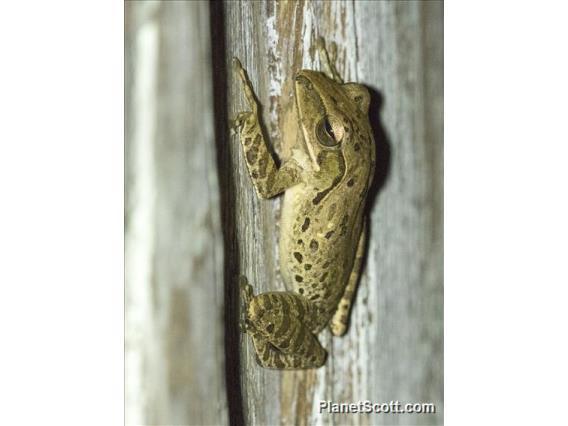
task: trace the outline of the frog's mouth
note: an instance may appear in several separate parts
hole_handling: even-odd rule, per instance
[[[294,85],[295,93],[295,99],[298,121],[298,125],[302,133],[304,145],[316,171],[321,170],[317,161],[317,155],[314,150],[313,144],[309,143],[312,139],[309,134],[309,125],[313,120],[310,113],[306,114],[306,111],[300,106],[303,105],[310,109],[314,109],[313,104],[321,104],[321,100],[313,88],[313,83],[300,71],[296,76]]]

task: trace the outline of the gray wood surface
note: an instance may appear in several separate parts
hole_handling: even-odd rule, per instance
[[[223,15],[224,41],[214,36],[214,46],[224,45],[226,70],[233,55],[239,57],[248,71],[261,103],[268,132],[278,153],[285,157],[289,148],[281,144],[279,134],[290,130],[290,96],[293,73],[302,68],[317,68],[318,62],[311,47],[319,34],[338,43],[339,49],[339,69],[347,80],[365,83],[375,91],[371,118],[378,146],[378,168],[375,196],[371,201],[371,232],[366,265],[351,320],[351,328],[345,337],[332,339],[327,330],[320,339],[331,355],[325,367],[316,371],[284,372],[264,370],[255,364],[251,342],[242,337],[240,359],[231,361],[240,367],[242,411],[236,402],[230,404],[232,416],[249,424],[441,424],[443,420],[443,237],[442,223],[443,87],[443,7],[441,2],[311,2],[229,2],[215,13]],[[235,279],[239,272],[245,274],[258,292],[284,289],[277,268],[279,200],[258,200],[248,177],[240,148],[235,137],[221,141],[223,171],[227,171],[224,188],[231,192],[232,212],[226,212],[224,219],[238,244],[230,250],[232,264],[226,271],[233,276],[229,296],[232,301],[237,297]],[[341,402],[372,401],[433,402],[438,413],[421,415],[365,414],[319,414],[319,400]],[[243,109],[245,105],[239,82],[230,73],[227,100],[229,117]],[[227,333],[236,333],[236,327],[229,327]]]
[[[442,2],[320,1],[228,1],[224,2],[134,1],[125,3],[125,68],[126,380],[126,424],[249,424],[254,425],[443,424],[443,6]],[[287,372],[264,370],[256,364],[250,340],[239,333],[237,324],[238,276],[245,273],[257,292],[285,289],[278,271],[278,226],[281,200],[258,200],[251,184],[236,137],[228,135],[227,121],[246,106],[240,85],[229,68],[231,57],[238,56],[248,71],[262,106],[267,132],[277,153],[284,159],[291,148],[282,144],[280,134],[295,131],[291,92],[293,74],[301,68],[318,69],[319,63],[312,46],[319,35],[338,44],[338,68],[346,80],[367,84],[374,94],[370,116],[377,144],[377,176],[369,207],[371,222],[367,259],[351,318],[351,326],[346,337],[332,338],[327,330],[319,338],[330,354],[327,364],[319,370]],[[319,414],[319,400],[342,402],[430,402],[436,405],[436,414]]]
[[[224,365],[223,324],[223,248],[214,134],[209,9],[206,2],[127,2],[125,6],[126,214],[125,220],[126,244],[126,424],[179,424],[212,425],[228,423]]]

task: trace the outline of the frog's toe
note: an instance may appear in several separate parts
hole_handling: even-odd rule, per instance
[[[248,304],[254,295],[253,292],[253,287],[249,284],[247,279],[245,276],[241,276],[239,280],[239,285],[241,294],[241,298],[246,304],[248,307]]]
[[[239,277],[240,301],[240,318],[239,325],[241,332],[246,333],[253,329],[252,325],[247,318],[247,313],[249,304],[252,298],[254,297],[253,288],[248,282],[247,278],[244,276]]]
[[[333,335],[339,337],[344,336],[347,330],[347,319],[345,318],[338,319],[334,318],[331,322],[329,326],[330,329]]]
[[[245,319],[241,319],[239,322],[239,329],[241,333],[246,334],[250,331],[252,330],[252,328],[250,322]]]
[[[335,41],[331,41],[329,45],[330,52],[332,55],[336,53],[337,51],[337,45]]]
[[[237,114],[237,115],[234,119],[229,122],[229,127],[232,134],[236,134],[243,127],[245,123],[249,118],[251,114],[250,112],[242,112]]]
[[[233,57],[232,60],[232,65],[235,71],[239,72],[243,67],[240,61],[237,57]]]

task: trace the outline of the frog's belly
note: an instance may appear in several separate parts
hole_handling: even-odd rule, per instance
[[[343,228],[339,229],[340,217],[329,221],[327,216],[322,214],[309,205],[310,199],[300,190],[291,189],[286,192],[282,210],[280,234],[280,265],[282,276],[287,288],[301,294],[331,315],[334,311],[342,295],[353,264],[355,252],[353,241],[353,223],[344,224]]]

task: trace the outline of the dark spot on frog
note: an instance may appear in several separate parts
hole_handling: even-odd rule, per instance
[[[361,147],[359,143],[356,143],[354,146],[354,150],[357,151],[359,151]]]
[[[305,289],[301,288],[298,290],[300,294],[304,294],[304,290]]]
[[[322,268],[327,268],[329,267],[331,263],[330,261],[326,261],[323,265]]]
[[[295,278],[296,281],[299,282],[303,282],[303,277],[299,275],[296,275]]]
[[[306,217],[304,222],[301,228],[304,233],[308,228],[310,224],[310,219],[307,217]]]
[[[343,176],[337,176],[333,181],[330,187],[322,191],[317,193],[315,198],[312,201],[314,205],[315,205],[319,204],[324,197],[341,181],[342,177]]]
[[[303,259],[303,256],[298,252],[294,252],[293,254],[296,259],[299,263],[302,263]]]
[[[303,240],[301,239],[300,238],[297,242],[297,244],[303,245]]]
[[[318,294],[316,294],[312,296],[308,299],[311,300],[312,300],[312,301],[317,299],[321,296]]]
[[[268,161],[266,157],[261,157],[258,162],[259,172],[261,177],[265,177],[266,176]]]
[[[305,270],[307,271],[311,270],[312,266],[311,264],[305,264],[304,267]]]
[[[267,325],[266,330],[268,333],[272,333],[274,329],[274,324],[271,323]]]
[[[344,127],[344,129],[345,133],[349,133],[350,132],[350,128],[348,127]]]
[[[352,177],[347,183],[348,188],[349,187],[352,187],[353,186],[355,181],[354,180]]]
[[[328,274],[328,272],[326,272],[321,276],[320,281],[321,282],[322,282],[327,278]]]
[[[325,190],[327,191],[324,191],[317,193],[315,198],[312,201],[314,205],[320,204],[319,203],[329,191]]]
[[[327,232],[325,236],[326,239],[330,239],[333,235],[334,233],[333,229],[332,231]]]
[[[251,174],[252,178],[254,179],[258,178],[258,173],[255,171],[254,170]]]
[[[310,245],[310,249],[314,252],[318,250],[319,245],[317,241],[315,240],[311,240]]]
[[[244,141],[244,144],[245,146],[249,145],[252,140],[250,137],[246,137]]]
[[[250,163],[255,163],[257,158],[257,151],[255,148],[251,148],[246,154],[247,160]]]

